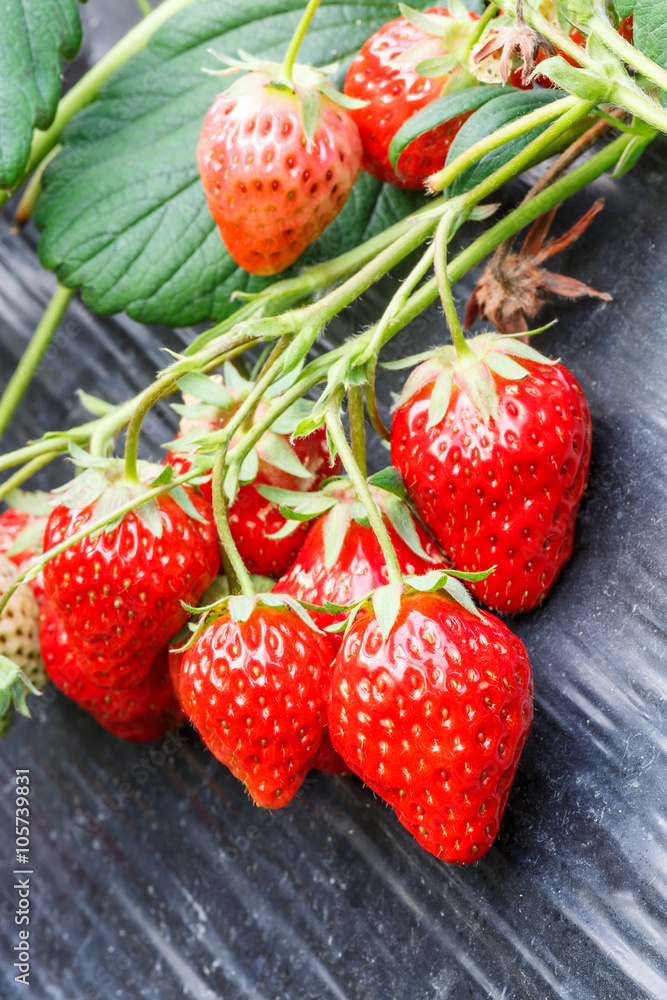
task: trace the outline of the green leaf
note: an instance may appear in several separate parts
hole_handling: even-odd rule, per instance
[[[633,43],[638,49],[664,69],[667,68],[667,0],[637,0],[634,4],[633,35]]]
[[[47,129],[53,121],[61,94],[62,59],[72,59],[78,52],[82,38],[81,22],[75,0],[3,0],[0,11],[0,189],[14,187],[22,178],[29,159],[34,128]]]
[[[394,136],[389,147],[389,157],[394,169],[397,169],[398,160],[408,145],[421,135],[450,119],[477,109],[504,92],[504,87],[494,85],[490,86],[482,85],[447,94],[437,99],[410,117]]]
[[[197,142],[205,114],[221,88],[219,80],[200,71],[213,63],[208,48],[234,53],[239,47],[279,62],[303,10],[303,0],[252,0],[244,4],[196,0],[155,32],[146,49],[134,56],[105,82],[98,100],[71,121],[63,133],[64,147],[47,169],[36,219],[42,232],[39,247],[40,260],[68,287],[81,287],[85,304],[97,313],[127,312],[134,319],[177,326],[224,318],[240,306],[230,298],[233,291],[257,292],[275,280],[249,276],[227,254],[207,207],[196,164]],[[385,186],[363,172],[340,215],[283,278],[349,250],[424,204],[424,195]],[[396,5],[388,0],[323,0],[298,54],[300,61],[321,65],[334,59],[347,60],[380,25],[396,17]]]
[[[637,0],[614,0],[614,7],[620,18],[625,18],[630,16],[637,6]]]
[[[374,612],[385,642],[388,639],[396,621],[400,608],[400,603],[403,590],[403,584],[389,584],[376,590],[372,596],[372,603]]]
[[[306,493],[302,502],[295,507],[285,506],[280,506],[279,510],[282,515],[289,520],[304,521],[310,520],[324,513],[339,502],[333,497],[320,494],[308,494]]]
[[[177,383],[182,393],[186,393],[205,403],[221,408],[226,409],[233,404],[234,400],[228,390],[209,377],[199,373],[190,373],[183,376]]]
[[[590,71],[573,67],[562,56],[555,56],[539,64],[539,73],[545,75],[567,91],[587,101],[604,102],[609,99],[610,91],[610,83]],[[541,93],[558,93],[553,91],[544,91]],[[528,93],[537,93],[537,91],[532,91]]]
[[[471,146],[490,135],[495,131],[537,109],[562,98],[562,94],[552,90],[541,90],[519,91],[510,89],[484,104],[462,126],[451,145],[446,162],[451,163]],[[488,153],[463,172],[451,185],[450,196],[462,194],[475,186],[514,157],[547,128],[546,123]]]

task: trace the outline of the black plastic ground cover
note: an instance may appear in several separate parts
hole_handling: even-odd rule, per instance
[[[282,812],[256,810],[240,785],[186,728],[169,741],[139,746],[119,743],[60,695],[47,691],[32,721],[21,720],[0,747],[0,996],[58,1000],[182,1000],[646,1000],[667,999],[667,759],[666,604],[667,144],[661,143],[623,180],[604,179],[563,208],[555,228],[561,232],[601,194],[607,200],[604,212],[557,266],[614,295],[614,303],[557,304],[544,311],[560,320],[540,345],[574,369],[589,398],[595,433],[591,480],[580,518],[576,554],[544,608],[512,622],[530,652],[535,671],[536,715],[497,843],[481,862],[466,868],[448,867],[419,849],[387,808],[356,781],[312,773],[298,798]],[[178,347],[190,334],[143,327],[123,318],[97,319],[75,302],[13,425],[5,446],[84,418],[73,391],[78,387],[118,401],[145,383],[164,359],[160,346]],[[39,273],[32,233],[10,236],[7,212],[0,230],[0,382],[5,383],[52,290],[52,278]],[[32,813],[31,987],[15,984],[14,773],[30,768]],[[399,338],[405,354],[440,340],[443,326],[435,309]],[[131,0],[108,9],[87,43],[100,49],[136,10]],[[146,448],[157,456],[170,418],[149,421]],[[55,485],[63,469],[51,469],[41,477],[41,486]],[[399,381],[392,377],[380,385],[385,405]],[[346,330],[366,319],[359,309],[345,317]],[[84,10],[90,23],[104,14],[99,2]],[[463,300],[474,284],[471,276],[456,289]],[[386,452],[375,449],[374,465],[386,464]]]

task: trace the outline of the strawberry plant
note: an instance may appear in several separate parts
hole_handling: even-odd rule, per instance
[[[531,724],[533,685],[529,656],[510,626],[476,604],[511,615],[541,606],[575,547],[575,523],[587,481],[593,428],[573,355],[558,363],[522,339],[548,294],[610,296],[538,267],[583,232],[601,207],[597,202],[565,236],[545,242],[557,205],[607,173],[621,179],[666,125],[667,55],[656,41],[667,3],[570,1],[557,6],[510,0],[474,11],[459,0],[426,11],[379,2],[324,0],[209,5],[205,0],[164,0],[58,102],[59,59],[74,56],[81,36],[74,2],[40,0],[36,21],[25,20],[21,0],[7,0],[9,30],[0,42],[0,206],[23,186],[18,221],[35,215],[40,261],[56,273],[57,287],[33,340],[0,399],[0,432],[6,428],[75,291],[93,311],[175,326],[206,325],[135,397],[115,405],[82,393],[92,419],[70,429],[44,428],[44,436],[0,457],[0,496],[21,511],[0,517],[1,548],[14,560],[0,606],[6,624],[17,596],[37,610],[28,581],[44,580],[41,648],[53,682],[110,731],[127,740],[151,739],[186,714],[216,758],[241,780],[257,805],[282,809],[299,793],[309,768],[355,773],[389,804],[420,845],[446,862],[476,862],[493,844]],[[444,311],[441,342],[425,355],[389,360],[382,352],[407,324],[438,298]],[[179,432],[162,464],[138,460],[143,422],[154,407],[178,394]],[[380,282],[393,291],[369,324],[334,346],[326,337],[330,323]],[[21,490],[37,470],[65,455],[83,470],[64,486],[53,482],[47,521]],[[9,642],[0,664],[0,713],[27,712],[25,663]],[[497,325],[465,340],[451,286],[491,256],[466,313]],[[376,402],[375,383],[382,367],[412,367],[387,429]],[[368,427],[391,448],[392,468],[369,475],[365,451]],[[508,184],[537,167],[541,174],[518,205]],[[222,559],[225,586],[208,594]],[[514,239],[527,228],[523,250],[513,254]]]

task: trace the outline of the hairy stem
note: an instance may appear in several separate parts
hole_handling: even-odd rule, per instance
[[[282,70],[283,77],[288,83],[292,83],[292,74],[296,55],[312,19],[321,1],[322,0],[309,0],[290,42],[284,58]]]
[[[474,354],[466,342],[458,316],[452,292],[447,263],[447,248],[450,235],[450,217],[446,212],[437,228],[434,244],[434,264],[436,281],[448,326],[459,362],[473,358]]]
[[[365,478],[367,473],[366,448],[365,423],[363,396],[363,386],[352,386],[347,390],[348,402],[348,411],[350,427],[350,436],[353,455],[363,477]]]
[[[381,547],[387,566],[390,584],[402,584],[402,576],[397,555],[380,511],[372,497],[365,478],[357,462],[349,445],[339,417],[340,396],[333,398],[329,405],[326,417],[327,428],[338,451],[346,471],[365,510],[366,514]]]
[[[227,444],[221,444],[217,450],[213,468],[213,509],[215,521],[221,545],[228,560],[232,567],[242,593],[251,596],[255,593],[252,581],[233,539],[229,525],[226,500],[224,492],[224,473],[227,450]]]

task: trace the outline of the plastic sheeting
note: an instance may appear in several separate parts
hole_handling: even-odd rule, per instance
[[[614,295],[613,305],[560,303],[544,311],[561,320],[540,345],[574,369],[589,398],[595,434],[591,480],[580,518],[576,554],[544,608],[511,623],[529,649],[535,672],[536,716],[497,843],[485,858],[469,868],[450,868],[419,849],[387,808],[356,781],[312,772],[297,800],[276,814],[256,809],[238,783],[187,728],[170,741],[141,746],[119,743],[53,689],[44,695],[32,721],[21,719],[0,747],[0,995],[23,995],[14,980],[14,770],[31,769],[32,898],[30,995],[40,1000],[181,1000],[642,1000],[667,998],[667,811],[665,585],[667,302],[667,146],[662,142],[623,180],[604,179],[563,208],[555,228],[561,232],[601,194],[606,210],[557,266]],[[11,429],[6,445],[85,419],[74,392],[78,386],[116,402],[137,390],[164,361],[160,346],[178,347],[190,334],[143,327],[126,319],[94,317],[76,300]],[[17,361],[53,287],[53,278],[38,271],[32,231],[11,237],[6,214],[0,232],[0,383]],[[433,309],[399,338],[405,354],[423,349],[442,336],[442,321]],[[136,17],[134,4],[127,0],[94,29],[87,44],[101,49],[124,16]],[[174,419],[163,408],[147,425],[146,448],[156,457]],[[63,467],[53,466],[38,479],[42,487],[62,481]],[[361,308],[347,317],[346,327],[367,317]],[[463,299],[473,287],[471,277],[456,289]],[[387,462],[379,446],[373,456],[376,468]],[[100,10],[91,5],[84,16],[99,21]],[[387,405],[393,377],[380,387]]]

